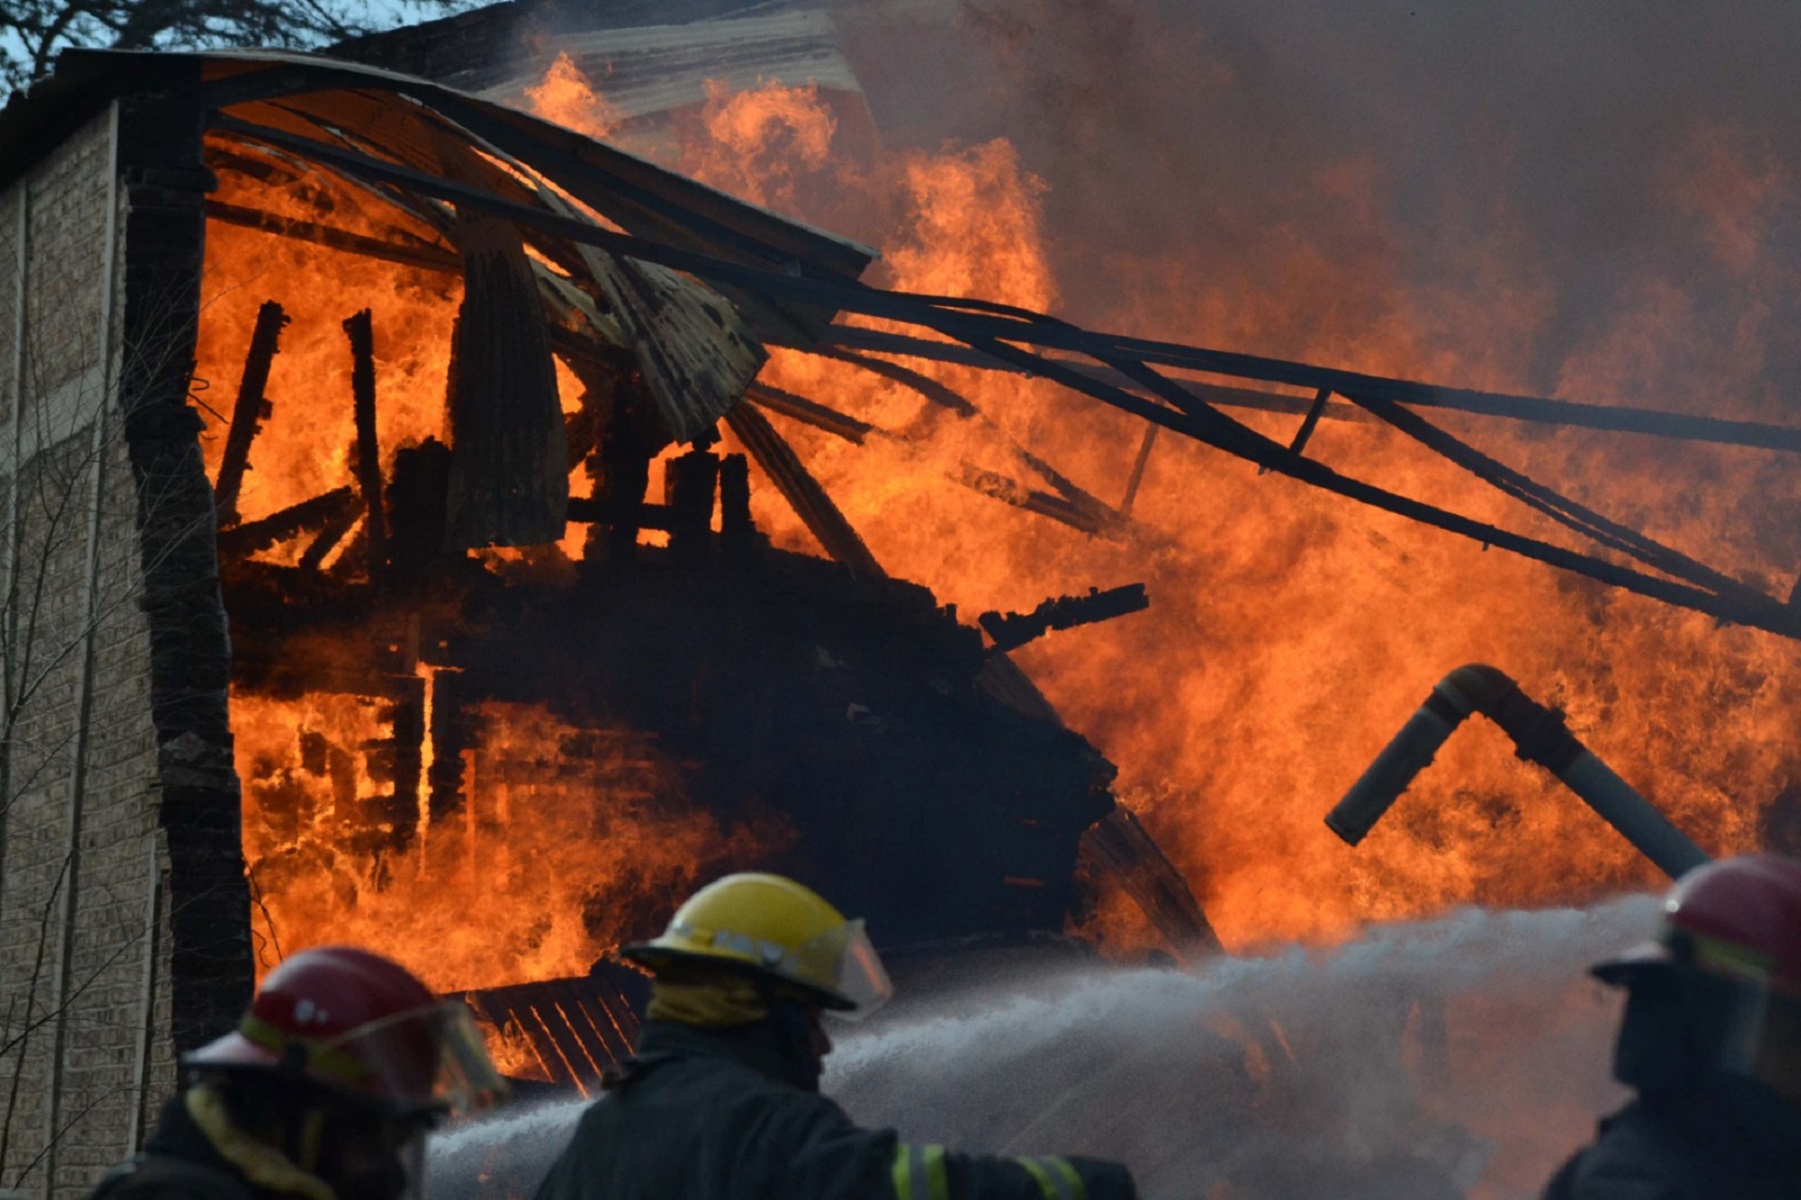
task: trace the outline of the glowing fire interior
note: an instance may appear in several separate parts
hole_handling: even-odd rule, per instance
[[[890,574],[923,582],[963,611],[1026,610],[1047,596],[1144,579],[1154,602],[1147,613],[1039,640],[1015,656],[1068,720],[1123,768],[1119,791],[1185,872],[1229,948],[1276,939],[1333,939],[1362,921],[1419,914],[1460,903],[1532,904],[1575,900],[1655,878],[1622,840],[1488,730],[1457,738],[1377,834],[1353,854],[1319,820],[1440,675],[1464,661],[1492,661],[1568,712],[1572,728],[1710,851],[1748,849],[1797,768],[1793,720],[1801,679],[1786,641],[1645,601],[1366,511],[1165,435],[1154,443],[1124,531],[1095,538],[948,483],[976,465],[1020,476],[1023,447],[1098,496],[1117,503],[1142,449],[1143,426],[1038,381],[917,361],[906,364],[965,395],[982,415],[961,417],[899,384],[824,358],[777,350],[761,380],[853,414],[882,432],[859,445],[772,414]],[[680,771],[642,730],[572,727],[541,707],[487,704],[463,763],[467,809],[453,826],[386,809],[394,715],[373,699],[322,687],[294,697],[238,692],[231,702],[263,961],[325,939],[359,941],[399,957],[443,989],[581,973],[647,909],[784,836],[710,815],[684,799]],[[238,508],[248,521],[353,481],[353,437],[341,320],[364,307],[375,314],[383,453],[447,434],[444,401],[459,276],[211,221],[199,361],[209,469],[223,452],[224,405],[259,303],[276,296],[293,316],[268,386],[273,403]],[[920,152],[836,153],[832,97],[777,84],[714,96],[679,127],[671,166],[796,218],[845,222],[882,247],[881,283],[1056,310],[1050,241],[1039,183],[1005,141]],[[1757,452],[1718,447],[1648,447],[1563,431],[1505,434],[1485,446],[1525,471],[1558,481],[1677,546],[1708,547],[1746,578],[1775,579],[1791,569],[1750,537],[1717,543],[1751,501],[1792,503],[1797,484]],[[1105,324],[1250,348],[1302,292],[1317,296],[1363,265],[1351,246],[1340,261],[1273,271],[1262,292],[1142,262],[1143,297]],[[258,207],[380,238],[443,245],[425,225],[325,176],[222,172],[224,202],[254,192]],[[1510,318],[1502,312],[1463,358],[1424,354],[1405,319],[1372,336],[1283,347],[1346,368],[1503,387]],[[1329,421],[1309,452],[1480,516],[1522,521],[1500,498],[1472,500],[1451,466],[1407,451],[1373,425]],[[602,136],[620,120],[567,60],[527,94],[540,114]],[[1644,330],[1625,330],[1566,369],[1567,391],[1590,401],[1624,400]],[[1125,953],[1155,938],[1124,897],[1108,894],[1082,931]],[[753,487],[754,517],[780,547],[820,552],[772,486]],[[558,546],[489,554],[495,570],[581,556],[580,536]],[[1668,472],[1676,461],[1713,485],[1673,500]],[[1299,418],[1263,414],[1253,423],[1286,441]],[[1354,172],[1323,182],[1355,198]],[[300,548],[283,544],[265,556],[291,562]],[[565,411],[579,388],[563,370]]]

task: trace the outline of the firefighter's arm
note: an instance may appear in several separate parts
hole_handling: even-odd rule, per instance
[[[897,1144],[888,1193],[896,1200],[1136,1200],[1136,1187],[1130,1172],[1121,1164],[1089,1158],[1056,1156],[1020,1157],[979,1156],[957,1153],[938,1145]]]
[[[859,1129],[828,1099],[812,1097],[774,1116],[770,1133],[789,1146],[789,1153],[770,1156],[778,1165],[768,1194],[819,1200],[997,1200],[1136,1200],[1136,1191],[1130,1172],[1119,1164],[1084,1158],[1046,1156],[1019,1158],[962,1154],[937,1145],[902,1143],[892,1131]]]

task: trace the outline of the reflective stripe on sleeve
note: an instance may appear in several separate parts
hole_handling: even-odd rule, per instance
[[[1087,1200],[1086,1186],[1079,1174],[1066,1159],[1059,1157],[1023,1158],[1015,1160],[1033,1176],[1046,1200]]]
[[[892,1171],[893,1188],[897,1200],[950,1200],[944,1147],[940,1145],[903,1145],[898,1145]]]

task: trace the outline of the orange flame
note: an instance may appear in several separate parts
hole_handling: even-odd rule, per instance
[[[764,378],[855,413],[896,435],[857,447],[774,417],[885,565],[968,611],[1029,608],[1046,596],[1142,578],[1154,599],[1150,612],[1042,639],[1016,655],[1073,724],[1123,767],[1119,790],[1187,873],[1228,945],[1341,936],[1358,922],[1424,913],[1462,902],[1541,904],[1654,881],[1615,834],[1482,728],[1462,733],[1359,851],[1338,845],[1319,818],[1447,669],[1469,660],[1492,660],[1569,713],[1573,729],[1710,850],[1753,846],[1763,812],[1801,768],[1790,743],[1801,678],[1788,643],[1632,597],[1369,512],[1165,435],[1155,443],[1127,532],[1116,541],[1089,537],[944,482],[968,462],[1025,474],[1017,449],[1027,447],[1104,501],[1117,503],[1141,446],[1142,425],[1034,380],[917,362],[908,364],[964,394],[986,415],[962,420],[898,384],[815,357],[778,350]],[[389,786],[373,763],[391,722],[371,700],[317,693],[299,702],[233,696],[259,932],[284,952],[323,938],[361,939],[408,962],[445,990],[579,972],[649,904],[693,882],[692,863],[728,861],[781,841],[782,830],[724,828],[683,800],[676,770],[637,734],[572,729],[542,710],[488,706],[485,737],[471,757],[461,826],[415,816],[410,844],[382,813]],[[855,160],[837,155],[829,96],[773,85],[736,95],[714,88],[676,164],[717,185],[880,242],[889,284],[1049,308],[1060,302],[1041,183],[1006,142]],[[363,306],[375,309],[384,457],[409,440],[439,435],[457,278],[210,223],[200,357],[208,404],[225,412],[257,304],[274,296],[294,315],[270,381],[276,411],[258,444],[240,508],[249,520],[350,481],[349,359],[338,321]],[[1495,282],[1480,295],[1406,296],[1371,255],[1249,222],[1265,273],[1094,253],[1133,285],[1102,324],[1205,343],[1265,348],[1360,369],[1504,387],[1549,304],[1504,241],[1471,247],[1471,271]],[[1797,483],[1752,451],[1683,447],[1683,469],[1717,486],[1672,505],[1669,453],[1597,435],[1485,432],[1485,445],[1524,469],[1774,589],[1788,567],[1751,537],[1709,545],[1757,502],[1794,502]],[[1754,368],[1684,340],[1689,298],[1652,280],[1609,332],[1564,363],[1563,389],[1586,400],[1630,401],[1649,377],[1685,372],[1759,396]],[[1710,166],[1685,195],[1729,270],[1752,270],[1768,196],[1784,182],[1705,132],[1685,152]],[[1349,472],[1516,525],[1521,515],[1366,423],[1326,422],[1309,450]],[[384,239],[407,220],[317,178],[258,189],[227,172],[223,201],[254,189],[258,206],[314,220],[324,190],[337,226]],[[553,120],[618,133],[603,100],[565,59],[531,98]],[[1103,893],[1085,931],[1123,950],[1149,937],[1121,895]],[[1368,218],[1372,169],[1348,162],[1316,179],[1355,223]],[[754,491],[758,522],[787,548],[817,549],[771,486]],[[1246,422],[1285,441],[1297,419],[1257,415]],[[1445,328],[1486,330],[1466,351],[1445,352]],[[578,772],[559,776],[556,749],[584,739]],[[215,418],[205,447],[216,468],[223,430]],[[517,569],[531,555],[493,554],[495,569]],[[833,222],[807,210],[831,193]],[[1305,299],[1331,299],[1324,318]]]
[[[943,482],[963,462],[1003,463],[1023,444],[1103,500],[1118,502],[1141,445],[1143,425],[1035,381],[917,362],[907,364],[973,399],[989,420],[956,420],[899,385],[814,357],[778,350],[763,377],[908,437],[854,446],[777,416],[776,421],[890,571],[926,583],[965,611],[1019,608],[1090,585],[1146,579],[1154,602],[1149,613],[1043,639],[1017,654],[1070,721],[1122,766],[1120,790],[1186,871],[1229,946],[1276,938],[1336,938],[1361,921],[1421,914],[1466,901],[1520,905],[1571,900],[1655,882],[1654,874],[1613,831],[1481,725],[1456,739],[1371,839],[1355,853],[1329,835],[1320,818],[1447,669],[1467,661],[1494,661],[1570,714],[1573,729],[1711,851],[1754,846],[1761,814],[1801,768],[1786,717],[1801,690],[1788,643],[1620,593],[1363,509],[1165,436],[1155,444],[1126,539],[1095,540]],[[1550,304],[1507,240],[1471,246],[1469,269],[1492,283],[1477,294],[1408,295],[1378,261],[1278,229],[1259,242],[1264,279],[1180,262],[1109,259],[1133,299],[1102,324],[1203,343],[1261,347],[1357,369],[1525,390],[1506,365],[1522,360]],[[831,128],[820,95],[774,86],[709,102],[711,144],[687,146],[680,166],[750,198],[793,207],[821,193],[815,176],[860,199],[892,286],[1051,307],[1058,301],[1038,182],[1006,143],[885,155],[871,167],[795,142],[793,131]],[[1676,545],[1691,547],[1775,591],[1790,569],[1747,538],[1720,545],[1712,530],[1741,526],[1751,498],[1797,500],[1797,483],[1765,454],[1718,447],[1652,447],[1598,434],[1483,429],[1485,448]],[[1689,363],[1700,395],[1714,394],[1722,379],[1760,395],[1738,346],[1708,357],[1670,338],[1684,320],[1682,296],[1654,290],[1585,356],[1571,357],[1563,389],[1586,400],[1633,402],[1641,379]],[[1542,522],[1366,423],[1327,422],[1311,450],[1351,473],[1554,539]],[[1689,156],[1722,169],[1681,171],[1727,265],[1742,264],[1775,181],[1769,171],[1738,166],[1718,137],[1702,137]],[[1354,161],[1326,168],[1317,187],[1340,198],[1349,222],[1372,221],[1375,171]],[[756,493],[756,517],[781,545],[818,551],[767,486]],[[1089,931],[1127,945],[1147,933],[1117,896],[1105,896]],[[1349,339],[1302,301],[1334,298],[1349,311],[1383,316]],[[1694,476],[1735,483],[1670,504],[1672,455]],[[1299,418],[1255,415],[1246,422],[1285,442]],[[1443,350],[1446,329],[1486,331],[1455,355]]]
[[[623,115],[597,91],[567,52],[561,52],[547,71],[543,81],[524,90],[532,112],[543,118],[596,139],[607,139],[623,121]]]
[[[206,426],[201,438],[207,469],[216,476],[257,309],[267,299],[279,301],[291,318],[271,367],[266,393],[272,410],[253,448],[238,507],[243,520],[255,520],[353,481],[354,414],[350,386],[351,356],[342,320],[367,307],[373,312],[378,398],[378,435],[385,470],[391,468],[394,452],[409,442],[446,435],[445,398],[450,355],[450,331],[461,299],[462,281],[455,271],[434,272],[215,220],[208,221],[203,272],[203,309],[197,352]],[[396,233],[435,243],[432,231],[368,196],[313,172],[284,185],[265,186],[234,171],[222,171],[217,200],[388,242],[400,241]]]
[[[461,812],[428,825],[416,812],[396,815],[382,757],[392,749],[392,718],[371,698],[313,693],[296,704],[239,692],[231,699],[238,768],[245,787],[245,852],[258,903],[254,926],[262,940],[263,966],[312,944],[349,941],[394,957],[440,993],[578,975],[625,937],[653,928],[660,914],[714,870],[779,846],[784,833],[773,824],[727,826],[685,801],[679,767],[657,751],[652,737],[629,730],[569,727],[541,708],[488,702],[477,709],[482,731],[478,747],[465,753]]]

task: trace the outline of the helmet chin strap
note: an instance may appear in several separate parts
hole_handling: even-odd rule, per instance
[[[774,982],[764,977],[756,977],[755,983],[769,1014],[767,1019],[775,1032],[782,1055],[794,1066],[797,1075],[789,1081],[810,1091],[817,1091],[824,1064],[815,1047],[809,1005],[783,995]]]

